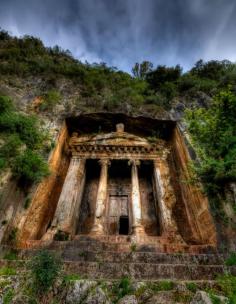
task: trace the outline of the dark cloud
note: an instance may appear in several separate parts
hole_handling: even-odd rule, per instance
[[[202,58],[206,60],[213,59],[223,59],[236,60],[236,5],[234,0],[39,0],[0,0],[0,26],[15,35],[20,36],[28,34],[40,37],[47,46],[59,45],[65,49],[70,49],[74,56],[83,61],[96,62],[102,61],[129,72],[134,63],[144,60],[151,60],[155,65],[159,64],[174,65],[179,63],[186,69],[190,68],[198,59]]]

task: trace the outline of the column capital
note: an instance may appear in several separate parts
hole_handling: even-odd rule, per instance
[[[86,159],[86,158],[75,155],[72,155],[71,160],[72,164],[74,164],[80,161],[84,161],[85,163]]]
[[[129,165],[135,166],[139,166],[141,164],[140,160],[136,159],[130,159],[128,162]]]
[[[110,159],[106,158],[102,159],[101,159],[98,161],[101,166],[109,166],[111,164]]]

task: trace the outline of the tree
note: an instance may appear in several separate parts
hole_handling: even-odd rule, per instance
[[[161,85],[162,85],[166,82],[176,82],[180,77],[182,72],[182,68],[178,65],[177,65],[174,67],[168,67],[159,65],[156,69],[152,71],[147,73],[146,78],[147,81],[152,89],[157,90],[159,89]]]
[[[214,189],[221,188],[226,183],[232,181],[236,181],[236,119],[235,121],[236,113],[236,96],[230,89],[226,89],[215,96],[213,103],[209,109],[188,110],[186,116],[188,124],[188,128],[192,136],[193,141],[198,152],[200,162],[196,163],[196,169],[202,179],[209,188]]]
[[[153,64],[151,62],[147,61],[143,61],[142,63],[135,63],[134,67],[132,68],[132,72],[134,76],[135,77],[141,79],[145,79],[147,73],[151,72],[153,67]]]

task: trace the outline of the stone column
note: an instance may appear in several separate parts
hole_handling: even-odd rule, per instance
[[[144,228],[142,224],[141,205],[141,201],[139,185],[138,172],[138,167],[136,166],[140,165],[140,161],[138,160],[130,160],[128,164],[132,165],[131,172],[132,192],[131,196],[132,210],[132,232],[135,236],[136,235],[144,234]]]
[[[96,201],[96,206],[94,223],[91,232],[94,234],[102,235],[105,233],[104,228],[104,219],[105,211],[107,196],[108,173],[108,167],[110,163],[109,159],[101,159],[99,162],[101,166],[101,169],[99,182]]]
[[[59,199],[54,217],[51,227],[51,233],[54,235],[59,232],[61,238],[69,238],[75,234],[76,230],[76,223],[78,219],[79,215],[79,211],[83,193],[85,181],[85,176],[86,174],[85,169],[86,159],[72,157],[65,180],[63,186],[61,194]]]
[[[159,158],[154,161],[154,180],[155,184],[159,210],[160,214],[161,229],[162,235],[171,238],[173,237],[175,241],[178,234],[178,241],[181,238],[178,232],[177,226],[174,219],[172,215],[172,209],[176,203],[176,199],[173,188],[170,182],[170,176],[169,167],[167,162],[166,155],[162,157],[164,158]]]

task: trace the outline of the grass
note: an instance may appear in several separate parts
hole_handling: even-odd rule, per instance
[[[3,259],[8,260],[17,260],[18,258],[18,256],[17,251],[13,250],[10,251],[6,253],[5,254],[3,257]]]
[[[81,280],[82,279],[80,275],[78,274],[68,274],[64,276],[64,281],[65,283],[73,281]]]
[[[12,276],[17,274],[17,273],[16,269],[15,269],[11,267],[3,267],[1,268],[0,269],[0,276]]]
[[[3,299],[3,304],[8,304],[12,303],[12,300],[14,296],[14,290],[12,289],[8,289],[6,293],[4,294]]]
[[[149,283],[151,284],[147,287],[150,289],[155,292],[164,291],[166,291],[173,290],[174,286],[174,283],[172,281],[168,281],[164,280],[165,281],[161,281],[154,283]]]
[[[187,284],[186,282],[186,288],[190,291],[194,293],[196,292],[198,288],[196,284],[192,282],[188,282]]]

